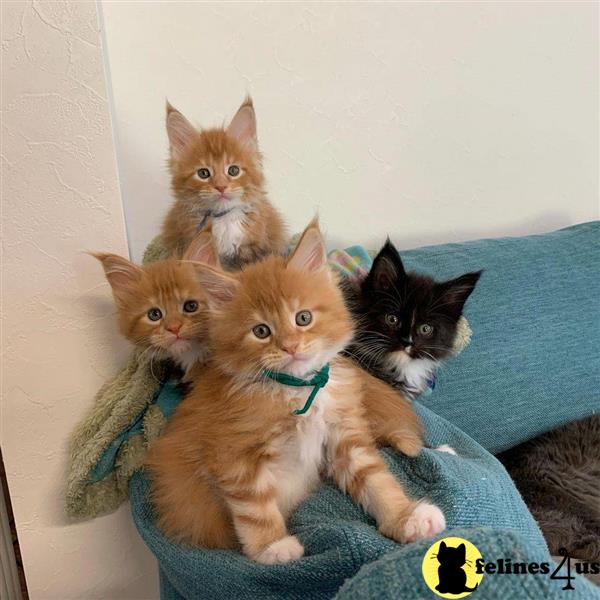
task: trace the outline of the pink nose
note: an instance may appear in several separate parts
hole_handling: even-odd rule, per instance
[[[216,190],[220,192],[222,195],[225,192],[226,188],[226,186],[214,186]]]
[[[177,335],[178,334],[180,330],[182,325],[180,324],[176,324],[178,325],[171,325],[167,327],[167,331]]]
[[[295,354],[298,348],[298,344],[297,342],[293,342],[291,343],[287,343],[283,345],[282,344],[282,349],[287,353],[291,355]]]

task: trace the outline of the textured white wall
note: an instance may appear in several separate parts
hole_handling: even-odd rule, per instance
[[[157,571],[154,559],[139,538],[126,506],[115,514],[89,523],[66,524],[62,509],[68,435],[89,408],[96,389],[122,364],[127,349],[116,333],[109,291],[98,265],[81,250],[110,248],[125,254],[127,248],[104,79],[96,3],[62,2],[2,2],[2,118],[3,290],[1,442],[31,600],[105,599],[117,600],[158,597]]]
[[[155,235],[170,202],[165,164],[167,145],[163,122],[165,96],[194,121],[211,126],[232,115],[247,90],[254,96],[271,197],[284,213],[293,231],[302,227],[318,207],[333,244],[352,242],[379,244],[388,232],[404,247],[483,236],[543,231],[598,217],[598,4],[593,2],[331,3],[157,3],[152,2],[102,2],[114,97],[119,162],[127,225],[134,255],[139,258],[146,243]]]

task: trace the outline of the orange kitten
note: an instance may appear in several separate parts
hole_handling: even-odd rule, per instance
[[[272,253],[281,253],[285,247],[284,227],[280,215],[268,200],[264,187],[264,179],[256,132],[256,121],[252,101],[248,97],[227,127],[197,131],[183,115],[168,103],[166,122],[170,146],[170,160],[171,186],[176,202],[166,217],[163,230],[164,243],[171,252],[178,254],[188,245],[193,236],[207,224],[212,222],[213,234],[220,257],[226,266],[237,266]]]
[[[194,240],[183,256],[183,260],[170,259],[158,261],[141,268],[128,260],[115,254],[99,253],[92,254],[102,263],[107,279],[111,286],[117,309],[119,327],[122,334],[136,345],[150,349],[157,358],[172,358],[185,372],[198,361],[203,361],[208,354],[206,300],[197,277],[197,264],[190,261],[198,261],[218,266],[218,259],[209,233],[201,233]]]
[[[339,354],[353,336],[352,321],[327,263],[325,247],[316,223],[306,229],[291,257],[269,256],[232,275],[201,265],[198,272],[209,306],[213,355],[205,367],[192,369],[193,389],[179,406],[163,437],[154,442],[147,459],[152,479],[152,496],[159,526],[171,537],[211,548],[240,548],[247,556],[265,564],[282,563],[302,557],[304,550],[299,540],[287,532],[286,518],[319,484],[322,471],[328,474],[375,518],[381,532],[397,541],[407,542],[434,535],[445,528],[444,514],[434,505],[409,499],[378,453],[367,420],[367,405],[383,402],[391,412],[387,420],[396,420],[396,442],[408,453],[415,456],[421,448],[421,424],[410,406],[398,393]],[[290,376],[310,380],[319,371],[323,380],[312,405],[304,414],[293,414],[306,405],[313,386],[294,387],[269,377]],[[321,370],[329,364],[329,382]]]

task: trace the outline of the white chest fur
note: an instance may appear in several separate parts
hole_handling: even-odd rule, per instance
[[[204,346],[198,343],[192,343],[191,348],[175,358],[176,361],[185,373],[198,362],[201,362],[205,360],[208,352]]]
[[[235,208],[228,213],[220,217],[214,219],[212,226],[213,237],[216,243],[219,255],[228,257],[234,255],[238,247],[244,243],[246,236],[246,232],[244,224],[245,214],[240,208]]]
[[[393,370],[396,376],[397,381],[404,383],[409,389],[419,393],[424,391],[427,387],[429,380],[435,372],[437,367],[437,362],[430,359],[413,359],[409,357],[404,353],[396,353],[389,359],[389,365]]]
[[[279,459],[273,469],[278,491],[277,502],[282,514],[286,516],[309,494],[314,490],[320,479],[320,472],[325,454],[325,447],[327,440],[327,424],[325,420],[325,407],[329,400],[329,395],[326,389],[320,391],[308,414],[295,416],[296,422],[296,429],[294,433],[286,442],[281,450]],[[297,396],[298,407],[301,407],[306,398],[304,396]]]

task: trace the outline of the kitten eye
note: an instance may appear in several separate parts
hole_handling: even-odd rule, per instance
[[[199,306],[197,301],[193,300],[189,300],[184,303],[183,308],[184,312],[189,313],[193,313],[197,311]]]
[[[305,326],[309,325],[312,321],[312,314],[309,310],[304,310],[296,313],[295,321],[298,326]]]
[[[393,327],[397,327],[399,324],[399,319],[397,315],[391,313],[385,315],[385,321],[388,326]]]
[[[271,335],[271,331],[269,327],[265,324],[262,324],[255,326],[252,330],[255,336],[260,339],[265,339]]]
[[[236,165],[230,165],[227,170],[227,174],[232,177],[237,177],[240,173],[240,167]]]
[[[418,333],[423,336],[428,337],[432,335],[434,329],[431,325],[427,324],[421,324],[418,329]]]
[[[199,178],[204,180],[208,179],[211,175],[210,170],[207,168],[202,168],[198,169],[197,174]]]
[[[163,316],[162,311],[158,308],[150,308],[147,313],[147,317],[152,321],[156,321],[160,320]]]

